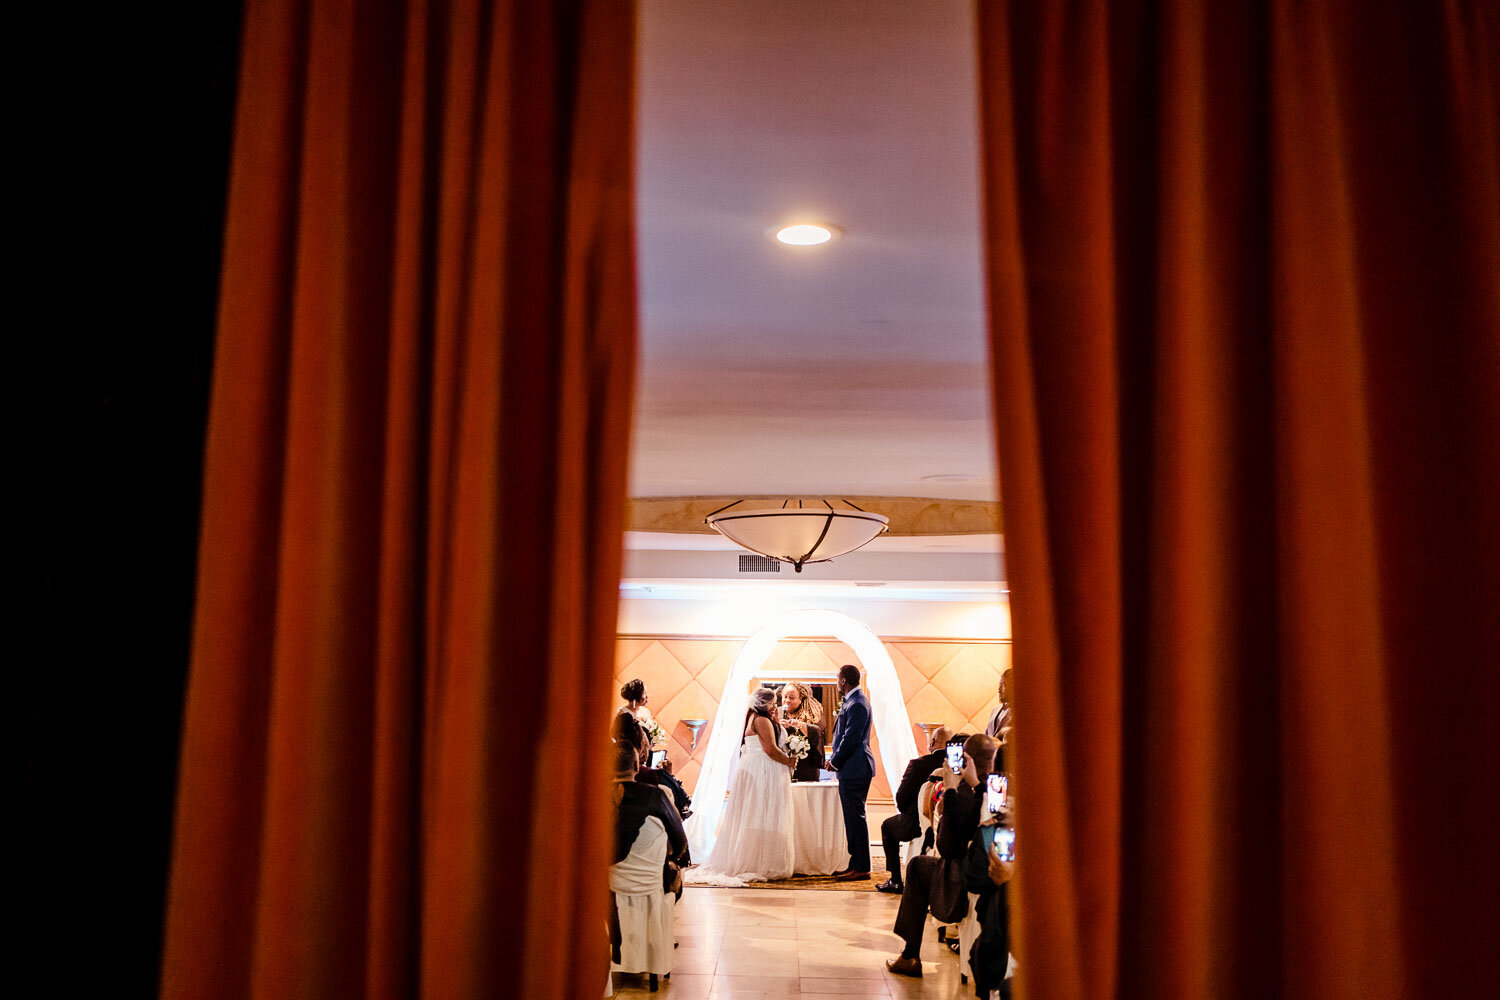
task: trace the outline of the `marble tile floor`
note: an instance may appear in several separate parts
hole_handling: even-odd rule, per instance
[[[614,975],[616,992],[620,997],[683,1000],[836,1000],[905,1000],[910,997],[949,1000],[973,996],[972,986],[959,983],[958,958],[936,940],[935,926],[930,919],[922,950],[924,979],[890,976],[883,962],[900,954],[900,940],[891,931],[900,897],[887,894],[808,890],[769,891],[688,887],[676,909],[675,922],[679,945],[673,974],[654,995],[648,992],[645,977]]]

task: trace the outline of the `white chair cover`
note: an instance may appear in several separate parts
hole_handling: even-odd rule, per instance
[[[959,962],[961,975],[972,978],[970,952],[981,931],[977,915],[978,894],[970,892],[968,896],[968,912],[959,925]]]
[[[664,975],[671,972],[674,947],[673,920],[674,896],[663,892],[662,883],[663,868],[669,847],[666,831],[660,820],[653,816],[647,816],[627,858],[610,867],[610,888],[615,894],[621,934],[620,962],[611,966],[613,971]]]

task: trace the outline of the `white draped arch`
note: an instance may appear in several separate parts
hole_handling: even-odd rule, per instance
[[[798,669],[764,670],[764,664],[779,641],[790,636],[830,636],[849,645],[860,662],[863,685],[871,703],[874,731],[879,736],[882,764],[889,781],[898,780],[909,760],[918,753],[894,664],[880,639],[863,623],[843,613],[821,609],[804,609],[781,614],[750,636],[735,661],[721,695],[702,770],[694,790],[694,813],[685,824],[694,860],[705,860],[714,844],[750,694],[748,688],[751,679],[800,679],[807,671]],[[833,725],[829,724],[827,737],[831,742]]]

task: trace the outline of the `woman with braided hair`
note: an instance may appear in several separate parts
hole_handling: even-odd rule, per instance
[[[795,681],[786,684],[781,690],[782,708],[782,722],[787,730],[797,732],[807,737],[810,747],[809,753],[795,766],[793,781],[819,781],[823,752],[822,706],[814,696],[809,685]]]

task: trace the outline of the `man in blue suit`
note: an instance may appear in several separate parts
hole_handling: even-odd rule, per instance
[[[874,759],[870,748],[871,714],[869,701],[860,686],[860,671],[856,666],[847,664],[839,668],[838,689],[843,698],[842,708],[834,728],[830,769],[837,773],[850,860],[849,868],[834,874],[840,882],[870,879],[870,849],[866,810],[866,799],[874,771]]]

